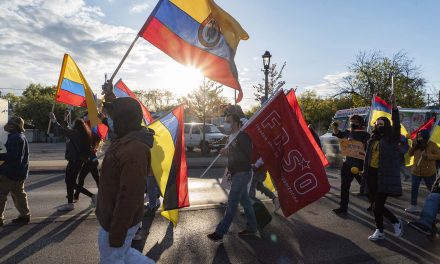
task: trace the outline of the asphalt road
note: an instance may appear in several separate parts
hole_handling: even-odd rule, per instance
[[[145,254],[161,263],[440,263],[440,241],[433,242],[405,226],[405,235],[401,238],[395,238],[387,230],[387,240],[376,243],[368,241],[367,237],[374,231],[374,217],[364,209],[368,206],[365,198],[356,194],[359,189],[358,184],[353,184],[349,215],[342,217],[334,215],[330,210],[336,207],[339,200],[339,179],[336,171],[329,171],[329,178],[332,188],[327,195],[289,218],[274,214],[271,224],[265,228],[260,237],[240,237],[236,234],[245,224],[244,215],[238,215],[223,243],[213,243],[206,238],[206,234],[213,231],[216,225],[223,215],[224,209],[219,203],[226,200],[226,194],[219,186],[219,179],[224,169],[216,168],[204,179],[198,179],[202,169],[189,171],[190,178],[189,182],[191,207],[181,211],[178,227],[173,229],[165,219],[158,214],[153,218],[145,218],[144,223],[144,233],[146,241],[136,242],[133,246],[142,250]],[[27,187],[33,219],[31,224],[25,226],[7,225],[0,230],[0,263],[98,263],[98,250],[96,240],[98,224],[91,208],[87,197],[82,196],[75,210],[64,215],[56,212],[55,207],[65,202],[65,192],[62,174],[30,175]],[[411,220],[417,217],[406,213],[402,210],[409,204],[409,185],[404,183],[405,195],[401,198],[389,200],[388,205],[397,215],[405,220]],[[15,210],[9,201],[5,215],[8,220],[16,216]],[[90,175],[85,186],[95,193],[96,187]],[[423,203],[424,198],[427,194],[426,190],[421,190],[419,201]],[[272,211],[272,204],[266,200],[266,206]]]

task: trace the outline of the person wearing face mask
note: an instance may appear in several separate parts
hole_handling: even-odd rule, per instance
[[[232,180],[231,189],[229,193],[227,207],[223,218],[213,233],[207,235],[210,240],[217,241],[222,240],[224,235],[227,233],[236,213],[239,202],[243,206],[247,221],[247,228],[240,232],[239,235],[254,235],[257,231],[257,223],[253,207],[248,193],[247,186],[252,177],[252,143],[250,137],[244,132],[240,130],[242,124],[238,115],[229,113],[226,117],[224,128],[226,133],[230,134],[229,141],[230,143],[228,148],[221,149],[220,154],[228,157],[228,169],[231,174]]]
[[[403,155],[399,148],[400,140],[400,117],[394,95],[391,96],[392,106],[392,126],[390,120],[385,117],[381,117],[376,120],[372,136],[368,142],[363,172],[366,177],[369,198],[370,202],[374,204],[374,215],[376,226],[376,231],[367,239],[374,241],[385,239],[383,219],[385,217],[392,223],[395,237],[403,235],[402,221],[397,218],[389,209],[385,207],[386,199],[390,197],[402,196],[402,188],[400,176],[400,169],[403,163]]]
[[[24,122],[22,118],[18,117],[11,117],[3,128],[8,134],[8,138],[5,145],[6,149],[6,153],[0,153],[0,161],[5,161],[0,167],[0,227],[4,225],[3,216],[8,194],[11,193],[14,204],[20,214],[18,218],[12,220],[13,223],[27,224],[30,220],[30,213],[28,204],[27,195],[24,189],[24,185],[29,173],[29,148],[27,140],[24,134]]]
[[[413,145],[409,151],[409,155],[414,157],[414,164],[411,171],[412,175],[411,200],[411,206],[404,210],[409,213],[413,213],[417,212],[417,203],[419,187],[422,180],[424,181],[428,190],[430,191],[436,179],[436,161],[440,159],[440,150],[434,142],[429,141],[430,134],[428,130],[422,130],[417,133],[416,140]]]
[[[359,171],[363,166],[363,160],[351,157],[346,157],[342,165],[341,172],[341,194],[340,207],[332,210],[335,214],[343,214],[347,213],[348,206],[349,200],[349,191],[354,178],[360,184],[362,183],[362,179],[359,173],[353,173],[353,168],[357,168]],[[350,130],[346,131],[339,131],[337,123],[333,123],[333,136],[342,139],[355,140],[363,143],[365,147],[370,136],[368,132],[365,131],[364,120],[361,116],[357,115],[352,115],[349,120],[350,124]],[[362,184],[361,186],[361,193],[362,191]]]
[[[115,98],[112,90],[113,86],[109,80],[103,87],[106,102],[105,106],[106,110],[113,122],[113,127],[116,137],[106,152],[102,165],[97,205],[95,213],[100,225],[98,236],[98,243],[100,255],[100,263],[104,264],[117,263],[153,263],[155,262],[130,246],[141,224],[144,214],[144,194],[147,182],[147,177],[151,169],[151,150],[154,140],[154,134],[152,130],[142,126],[143,113],[138,101],[130,97]]]

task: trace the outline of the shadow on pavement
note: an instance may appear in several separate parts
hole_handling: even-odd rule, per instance
[[[143,217],[145,218],[142,220],[142,225],[141,229],[142,239],[137,241],[133,240],[131,246],[137,250],[142,253],[146,243],[146,241],[150,232],[150,229],[154,220],[156,216],[157,215],[154,215],[152,216]]]
[[[155,242],[157,243],[147,252],[146,256],[156,261],[158,261],[163,253],[173,245],[174,241],[174,234],[173,225],[170,221],[169,223],[164,237],[160,243]]]
[[[227,253],[223,243],[220,243],[218,247],[213,260],[212,263],[212,264],[216,264],[231,263],[230,259],[229,258],[228,253]]]
[[[89,208],[82,211],[66,220],[54,229],[42,236],[37,240],[27,246],[5,260],[1,263],[18,263],[30,257],[35,253],[41,250],[50,244],[60,242],[69,236],[92,212]],[[42,223],[39,223],[22,235],[0,250],[0,256],[4,256],[24,244],[33,236],[42,230],[48,225],[54,222],[61,215],[57,212],[46,218]]]
[[[65,177],[64,173],[60,175],[57,175],[44,180],[39,181],[35,183],[31,183],[25,186],[25,190],[28,191],[34,190],[39,188],[44,187],[50,184],[63,180]]]

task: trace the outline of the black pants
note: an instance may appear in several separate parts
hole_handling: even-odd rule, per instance
[[[68,163],[66,168],[65,183],[66,181],[67,195],[68,203],[73,203],[74,191],[76,190],[90,197],[94,196],[91,192],[81,186],[77,185],[76,181],[77,181],[78,174],[80,171],[84,162],[80,160],[75,160],[77,161],[68,161]]]
[[[361,177],[359,174],[355,174],[351,173],[351,166],[345,163],[343,163],[343,165],[341,169],[341,198],[340,205],[341,209],[347,210],[349,201],[349,193],[352,182],[354,178],[360,185],[361,183]]]
[[[78,185],[82,187],[84,186],[84,182],[86,177],[89,173],[91,173],[93,178],[96,183],[97,187],[99,186],[99,172],[98,168],[99,164],[98,160],[95,161],[87,160],[83,165],[79,174],[78,181]],[[76,198],[78,198],[80,192],[76,189],[74,196]]]
[[[376,190],[378,190],[378,170],[370,167],[368,172],[367,179],[369,199],[374,208],[374,213],[376,228],[383,231],[384,227],[383,222],[383,217],[387,218],[390,222],[394,224],[399,222],[397,218],[389,209],[385,207],[386,200],[389,195],[384,193],[380,193]]]

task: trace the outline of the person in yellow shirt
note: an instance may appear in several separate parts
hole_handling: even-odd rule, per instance
[[[417,206],[418,193],[420,184],[423,179],[426,186],[430,192],[436,179],[436,174],[437,170],[436,165],[436,160],[440,160],[440,150],[434,142],[429,141],[430,134],[428,130],[422,130],[417,133],[416,141],[409,151],[409,155],[414,157],[414,164],[411,171],[412,175],[411,200],[411,206],[404,210],[409,213],[414,213],[418,211]]]

